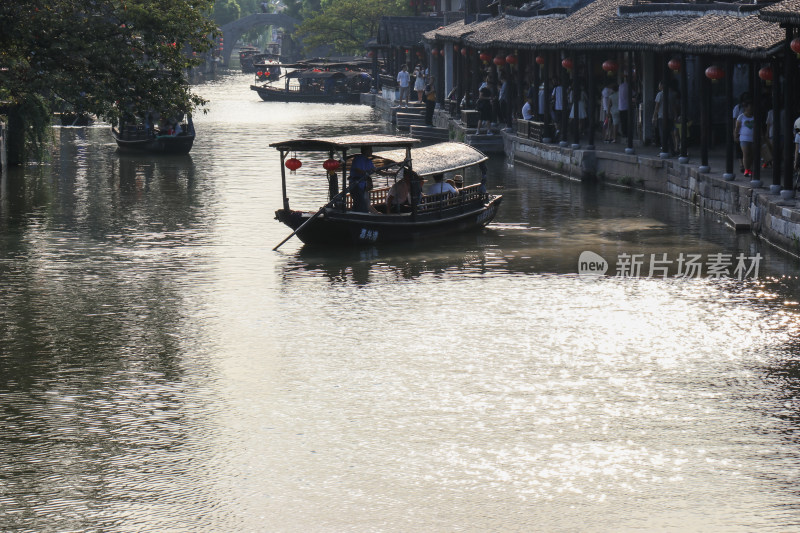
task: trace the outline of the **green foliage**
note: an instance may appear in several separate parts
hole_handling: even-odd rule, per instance
[[[364,44],[371,38],[377,35],[378,25],[381,17],[409,13],[405,3],[398,0],[324,0],[318,9],[313,7],[319,0],[305,0],[305,8],[301,10],[303,21],[296,31],[296,35],[302,38],[305,50],[307,51],[317,46],[328,44],[332,45],[342,54],[358,54],[364,52]]]
[[[19,105],[29,101],[37,95],[63,99],[75,110],[88,112],[113,120],[132,110],[155,109],[165,111],[173,109],[189,110],[206,102],[190,92],[186,70],[203,62],[202,54],[210,49],[216,26],[207,16],[211,11],[213,0],[171,0],[167,2],[155,0],[18,0],[0,2],[0,99]]]
[[[237,0],[216,0],[213,10],[215,22],[220,26],[224,26],[224,25],[239,19],[241,16],[241,8]]]

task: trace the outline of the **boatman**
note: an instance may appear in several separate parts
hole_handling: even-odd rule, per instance
[[[350,193],[353,203],[353,210],[360,212],[377,212],[370,204],[370,191],[373,187],[371,176],[377,169],[371,159],[372,153],[372,146],[362,146],[361,153],[354,156],[351,162],[348,191]]]

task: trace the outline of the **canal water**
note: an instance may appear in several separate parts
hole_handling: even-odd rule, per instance
[[[489,187],[505,196],[497,221],[483,232],[406,246],[320,252],[293,240],[272,252],[289,231],[272,218],[281,201],[278,155],[268,143],[302,136],[391,131],[369,107],[264,103],[248,89],[250,77],[236,74],[196,87],[210,101],[209,114],[195,116],[198,140],[188,157],[136,157],[119,155],[106,127],[57,128],[47,162],[7,173],[0,186],[0,531],[548,531],[788,531],[800,528],[800,383],[797,261],[726,227],[718,218],[668,198],[565,180],[492,159]],[[300,153],[304,166],[289,181],[293,207],[321,206],[327,186],[312,176],[322,161]],[[702,271],[683,278],[690,256]],[[606,276],[586,275],[605,260]],[[724,266],[730,278],[709,275]]]

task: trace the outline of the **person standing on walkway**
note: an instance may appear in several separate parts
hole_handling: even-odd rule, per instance
[[[397,81],[399,85],[400,91],[399,101],[401,106],[405,100],[405,107],[408,107],[409,100],[410,86],[410,75],[408,71],[408,66],[404,64],[401,70],[397,76]]]
[[[431,75],[423,91],[423,96],[426,108],[425,113],[425,126],[433,126],[433,116],[435,108],[437,96],[434,87],[434,79]]]
[[[425,90],[426,80],[425,71],[422,66],[418,64],[414,72],[415,79],[414,84],[414,89],[417,93],[418,99],[417,103],[423,103],[423,94]]]
[[[755,122],[753,115],[751,103],[747,100],[743,105],[743,111],[737,119],[734,131],[734,139],[741,147],[743,157],[744,177],[752,177],[753,145]]]
[[[628,116],[629,110],[628,103],[630,91],[627,76],[624,74],[622,83],[619,85],[618,94],[618,106],[620,122],[620,131],[624,137],[628,137]]]

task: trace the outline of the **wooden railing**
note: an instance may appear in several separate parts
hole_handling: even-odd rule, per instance
[[[485,200],[486,194],[483,190],[480,184],[474,184],[469,186],[458,189],[458,194],[443,193],[430,195],[423,195],[420,202],[417,207],[417,212],[429,212],[433,210],[456,206],[480,200]],[[385,205],[388,199],[388,192],[391,187],[383,187],[374,189],[370,191],[370,205]],[[349,193],[346,196],[345,204],[348,209],[352,209],[352,199]]]

